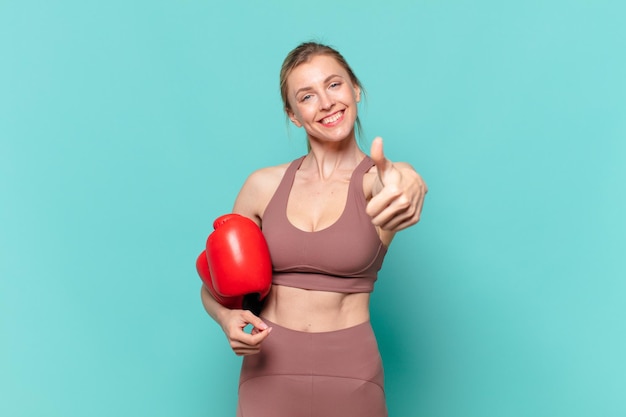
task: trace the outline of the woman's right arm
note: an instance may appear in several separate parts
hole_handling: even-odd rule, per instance
[[[201,291],[202,302],[206,311],[222,328],[234,352],[238,355],[245,355],[258,353],[262,343],[272,330],[261,319],[248,310],[230,309],[224,307],[216,301],[207,288],[203,285]],[[260,227],[262,214],[276,188],[285,168],[273,167],[259,170],[251,174],[245,182],[238,195],[234,205],[233,212],[250,218]],[[250,334],[244,330],[249,325],[253,326]]]

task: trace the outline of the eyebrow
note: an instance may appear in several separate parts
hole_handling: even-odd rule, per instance
[[[299,93],[303,91],[308,91],[313,89],[313,87],[307,86],[308,87],[303,87],[299,89],[295,92],[295,96],[298,96]],[[339,75],[340,74],[333,74],[324,79],[323,83],[326,83],[335,77],[338,77],[342,79],[344,78]]]

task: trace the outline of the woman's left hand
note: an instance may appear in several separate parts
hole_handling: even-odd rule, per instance
[[[396,232],[413,225],[419,221],[425,196],[428,190],[427,186],[419,174],[408,163],[393,163],[384,156],[382,138],[376,137],[372,143],[370,155],[377,168],[377,177],[372,190],[372,197],[367,206],[366,212],[372,219],[373,224],[387,231]]]

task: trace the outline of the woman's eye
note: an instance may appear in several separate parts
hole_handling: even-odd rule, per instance
[[[302,101],[308,101],[311,97],[311,95],[306,95],[302,97],[301,100]]]
[[[339,86],[341,84],[338,82],[334,82],[330,84],[330,88],[335,88]]]

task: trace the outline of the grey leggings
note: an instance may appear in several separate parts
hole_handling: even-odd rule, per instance
[[[282,327],[263,319],[273,330],[263,343],[260,353],[244,357],[240,378],[237,417],[387,417],[387,410],[385,401],[383,368],[375,336],[370,322],[337,331],[316,333],[300,332]]]

